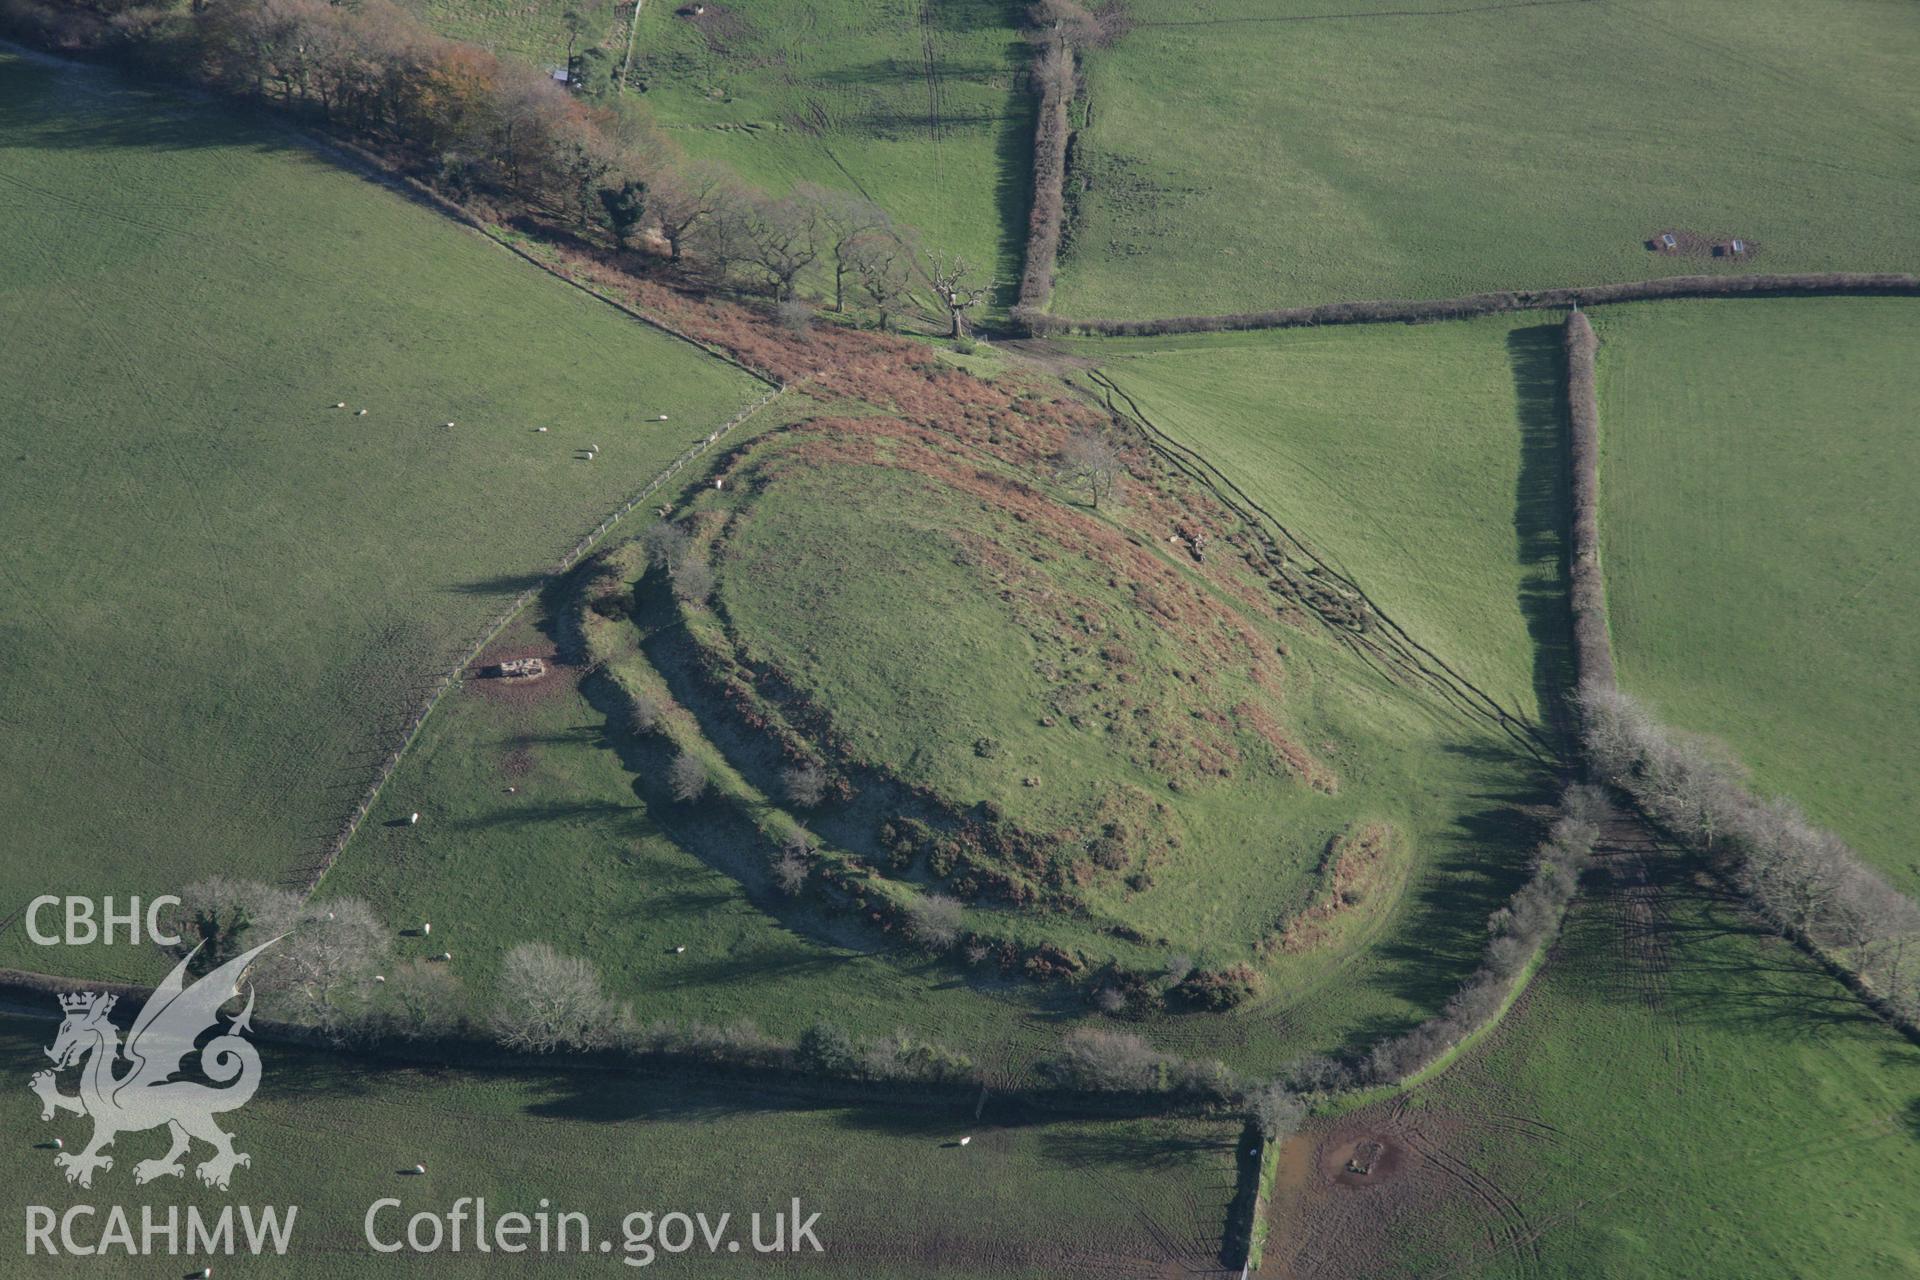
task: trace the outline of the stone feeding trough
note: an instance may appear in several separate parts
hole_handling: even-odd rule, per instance
[[[548,674],[549,668],[544,659],[536,656],[508,659],[484,669],[482,673],[485,678],[513,681],[529,681],[541,678]]]

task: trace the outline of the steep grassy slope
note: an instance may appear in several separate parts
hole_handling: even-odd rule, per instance
[[[1396,326],[1076,343],[1158,428],[1203,456],[1282,524],[1309,542],[1366,590],[1382,610],[1497,701],[1534,724],[1550,724],[1568,680],[1566,614],[1562,569],[1565,498],[1559,330],[1534,318],[1498,318],[1412,329]]]
[[[1113,49],[1090,58],[1090,115],[1069,189],[1078,210],[1054,306],[1060,314],[1111,317],[1227,312],[1354,298],[1448,296],[1489,288],[1536,288],[1745,267],[1706,255],[1654,255],[1643,243],[1665,229],[1753,241],[1753,270],[1912,270],[1916,264],[1907,230],[1920,150],[1920,15],[1910,8],[1857,0],[1811,7],[1788,0],[1643,0],[1639,3],[1407,4],[1402,0],[1320,0],[1278,7],[1263,0],[1135,0],[1133,30]]]
[[[1912,677],[1920,668],[1920,639],[1910,622],[1920,576],[1907,536],[1920,498],[1920,446],[1915,437],[1910,356],[1920,342],[1920,304],[1889,300],[1780,300],[1610,309],[1597,313],[1603,447],[1601,520],[1613,635],[1622,683],[1677,728],[1710,735],[1752,770],[1759,789],[1789,795],[1912,893],[1920,890],[1920,861],[1911,838],[1920,812],[1913,742],[1920,711]]]
[[[0,808],[8,814],[8,856],[0,862],[0,920],[38,893],[160,894],[215,868],[272,880],[295,874],[321,850],[425,686],[513,595],[688,444],[744,403],[757,384],[691,346],[639,325],[516,262],[487,243],[238,117],[77,70],[62,70],[0,58],[0,223],[10,250],[0,265],[4,471],[0,534],[8,546],[0,611]],[[26,946],[17,928],[0,937],[7,963],[74,969],[82,959]],[[92,971],[118,975],[136,961],[124,948],[85,959]],[[591,442],[605,449],[590,465],[575,452]]]

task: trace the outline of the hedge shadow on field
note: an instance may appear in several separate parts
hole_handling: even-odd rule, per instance
[[[1526,572],[1516,597],[1532,643],[1534,693],[1558,748],[1564,752],[1570,740],[1567,699],[1576,683],[1569,604],[1568,521],[1571,500],[1565,427],[1567,412],[1562,350],[1564,333],[1559,325],[1542,325],[1512,330],[1506,337],[1521,441],[1520,465],[1516,485],[1514,522],[1518,557]]]
[[[1361,1019],[1349,1030],[1341,1048],[1348,1053],[1363,1053],[1379,1040],[1402,1034],[1442,1007],[1482,959],[1489,915],[1509,899],[1529,872],[1529,853],[1540,837],[1540,815],[1551,802],[1556,779],[1529,759],[1498,747],[1456,744],[1443,747],[1446,752],[1507,763],[1517,777],[1509,788],[1475,793],[1480,807],[1455,819],[1442,847],[1425,858],[1430,870],[1412,894],[1405,920],[1372,948],[1381,965],[1373,985],[1425,1013]]]
[[[997,126],[995,200],[1002,260],[1018,265],[1006,278],[996,280],[992,305],[997,309],[1011,307],[1017,300],[1025,264],[1028,217],[1034,194],[1034,133],[1037,126],[1038,97],[1028,90],[1024,73],[1009,87],[1005,117]]]
[[[299,149],[292,136],[266,130],[228,111],[209,111],[163,94],[142,90],[116,77],[101,77],[90,67],[51,68],[11,61],[5,79],[13,82],[10,88],[0,82],[0,136],[13,146],[54,151],[114,151],[118,150],[187,151],[215,148],[247,148],[268,154]],[[60,82],[59,92],[77,108],[49,114],[41,105],[40,75]],[[87,110],[85,104],[99,102],[103,110]]]
[[[1163,1171],[1193,1165],[1211,1156],[1237,1149],[1237,1141],[1195,1136],[1160,1136],[1114,1128],[1097,1130],[1057,1131],[1043,1135],[1040,1148],[1049,1159],[1068,1166],[1117,1165],[1136,1170]],[[1222,1182],[1231,1194],[1231,1179]]]

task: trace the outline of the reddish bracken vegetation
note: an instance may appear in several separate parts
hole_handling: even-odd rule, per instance
[[[1331,934],[1331,923],[1343,912],[1356,906],[1378,887],[1395,835],[1392,827],[1379,823],[1370,823],[1336,837],[1328,848],[1322,871],[1323,886],[1311,905],[1290,919],[1277,937],[1277,948],[1287,953],[1299,953],[1323,944]]]

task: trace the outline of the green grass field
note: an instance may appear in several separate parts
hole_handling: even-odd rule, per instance
[[[1905,536],[1920,498],[1910,368],[1920,331],[1920,305],[1907,300],[1835,300],[1688,303],[1597,311],[1603,449],[1601,519],[1612,631],[1622,684],[1675,727],[1712,736],[1751,770],[1759,790],[1790,796],[1911,893],[1920,890],[1920,859],[1911,840],[1920,805],[1910,748],[1920,712],[1911,677],[1920,667],[1920,643],[1909,618],[1920,579]]]
[[[1920,167],[1920,16],[1912,8],[1855,0],[1812,7],[1787,0],[1646,0],[1632,4],[1406,4],[1401,0],[1319,0],[1277,8],[1260,0],[1222,0],[1199,7],[1170,0],[1135,0],[1131,33],[1089,61],[1090,126],[1081,133],[1075,179],[1085,181],[1053,309],[1066,316],[1131,317],[1239,311],[1343,299],[1446,296],[1493,288],[1578,285],[1735,268],[1710,257],[1657,257],[1643,243],[1666,229],[1753,241],[1752,270],[1914,270],[1909,210]]]
[[[481,44],[498,53],[514,56],[544,68],[565,66],[569,39],[566,14],[577,11],[584,20],[582,38],[587,45],[603,42],[624,51],[632,4],[596,0],[428,0],[405,0],[406,6],[447,37]]]
[[[427,687],[515,594],[689,444],[740,407],[758,388],[746,375],[546,277],[435,215],[323,161],[284,134],[181,99],[128,88],[102,75],[0,56],[0,328],[9,338],[0,380],[5,465],[0,534],[9,546],[0,627],[7,681],[0,691],[0,799],[13,833],[0,873],[0,920],[40,893],[161,894],[213,870],[277,881],[315,860]],[[19,927],[0,936],[5,964],[125,975],[140,962],[124,947],[87,956],[28,946]],[[590,465],[576,453],[591,442],[605,449]]]
[[[421,954],[451,947],[463,982],[475,994],[491,991],[503,953],[519,941],[543,941],[593,960],[618,998],[632,1001],[637,1016],[724,1024],[746,1017],[771,1034],[792,1038],[823,1015],[865,1036],[907,1029],[1003,1066],[1024,1063],[1048,1037],[1028,1020],[1039,1008],[1016,986],[996,992],[953,983],[948,969],[928,959],[886,953],[878,939],[781,898],[764,884],[763,865],[712,821],[712,811],[648,805],[644,784],[657,778],[669,756],[609,723],[609,706],[585,696],[569,672],[536,700],[502,703],[472,683],[437,709],[376,810],[325,883],[325,895],[364,895],[398,926],[431,920],[434,945],[403,943]],[[504,649],[541,647],[542,636],[528,622],[503,636]],[[424,814],[419,828],[393,824],[414,810]]]
[[[1783,942],[1764,936],[1672,866],[1654,863],[1654,893],[1596,888],[1576,911],[1547,969],[1495,1034],[1444,1075],[1400,1102],[1317,1123],[1283,1155],[1283,1177],[1274,1201],[1269,1265],[1298,1264],[1331,1249],[1383,1276],[1526,1276],[1895,1275],[1920,1269],[1920,1228],[1910,1210],[1920,1192],[1920,1053]],[[1386,1135],[1405,1158],[1392,1180],[1365,1191],[1330,1185],[1313,1156],[1317,1143],[1368,1132]]]
[[[1029,195],[1034,108],[1023,78],[1031,52],[1017,34],[1023,6],[1013,0],[747,0],[694,7],[655,0],[641,9],[627,99],[642,106],[689,157],[725,164],[747,183],[778,195],[803,182],[866,196],[921,236],[927,248],[964,256],[999,282],[1002,305],[1012,297],[1021,268]],[[420,14],[444,33],[549,66],[563,63],[568,42],[562,16],[571,8],[588,19],[589,44],[603,40],[624,62],[630,4],[569,4],[560,0],[419,0]]]
[[[164,1133],[123,1134],[90,1191],[67,1185],[42,1142],[61,1135],[69,1151],[82,1147],[91,1125],[69,1114],[45,1125],[25,1084],[56,1030],[52,1020],[0,1019],[0,1062],[17,1084],[0,1095],[0,1128],[12,1141],[0,1212],[19,1225],[28,1206],[126,1205],[138,1233],[140,1204],[299,1206],[286,1260],[103,1257],[31,1260],[32,1275],[177,1275],[211,1260],[218,1275],[281,1267],[301,1276],[647,1274],[843,1276],[911,1273],[938,1256],[942,1274],[971,1279],[1113,1274],[1112,1267],[1196,1269],[1214,1267],[1234,1186],[1237,1123],[1169,1120],[1039,1121],[957,1108],[814,1104],[648,1076],[607,1072],[427,1070],[264,1044],[261,1094],[222,1122],[254,1162],[237,1170],[226,1194],[167,1178],[136,1189],[131,1166],[165,1151]],[[399,1238],[413,1212],[445,1213],[458,1197],[485,1197],[490,1218],[514,1210],[586,1213],[592,1242],[612,1241],[610,1255],[477,1255],[469,1228],[463,1252],[378,1254],[366,1244],[362,1223],[376,1199],[399,1198],[375,1223],[383,1240]],[[742,1256],[626,1252],[622,1224],[627,1213],[729,1213]],[[752,1254],[750,1214],[766,1216],[762,1240],[772,1240],[771,1215],[799,1197],[822,1249],[782,1259]],[[82,1238],[105,1225],[102,1217],[79,1223]]]
[[[1004,0],[803,0],[739,0],[692,18],[661,2],[643,9],[634,75],[647,86],[641,101],[690,156],[724,162],[746,180],[778,193],[805,181],[863,194],[922,235],[927,247],[964,256],[999,280],[1003,297],[1010,297],[1020,272],[1030,186],[1033,104],[1022,78],[1030,53],[1016,33],[1021,5]]]

